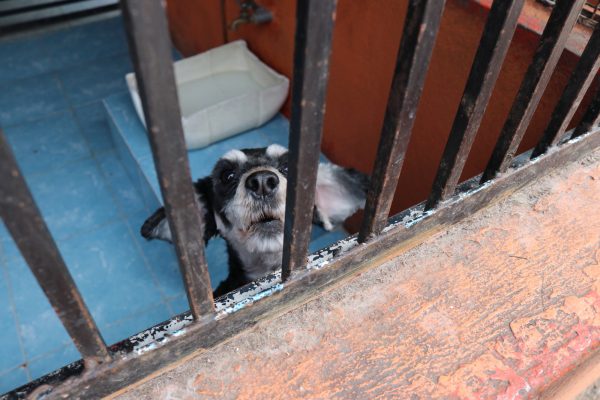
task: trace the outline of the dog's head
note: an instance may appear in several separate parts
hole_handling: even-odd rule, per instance
[[[288,166],[288,150],[275,144],[265,148],[232,150],[223,155],[216,164],[210,176],[196,182],[195,187],[199,204],[204,213],[206,242],[216,234],[221,235],[235,252],[247,277],[253,279],[280,267],[282,254]],[[319,165],[317,180],[313,221],[330,230],[350,216],[364,205],[369,178],[357,171],[328,163]],[[141,234],[148,239],[171,240],[171,233],[162,207],[143,224]]]
[[[286,191],[287,185],[288,151],[280,145],[272,145],[266,148],[256,149],[230,150],[216,164],[211,175],[213,190],[213,208],[217,227],[220,234],[237,248],[243,246],[248,253],[281,251],[283,240],[283,226],[285,214]]]

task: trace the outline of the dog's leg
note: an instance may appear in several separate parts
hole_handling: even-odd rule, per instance
[[[332,231],[334,228],[334,226],[326,215],[320,211],[316,206],[313,211],[313,223],[314,223],[322,227],[327,231]]]
[[[315,214],[316,220],[322,224],[323,228],[329,231],[333,230],[336,225],[340,224],[359,209],[364,207],[367,192],[369,184],[369,177],[366,175],[354,169],[344,168],[334,164],[320,164],[318,169],[316,190],[315,197]]]
[[[210,176],[200,180],[194,184],[194,188],[196,195],[197,204],[202,213],[204,222],[204,238],[205,242],[217,234],[217,230],[212,208],[212,182]],[[166,213],[163,206],[157,210],[147,219],[142,226],[140,232],[143,237],[149,240],[158,239],[172,242],[172,234],[166,217]]]
[[[164,240],[172,243],[172,237],[170,228],[167,220],[165,210],[163,206],[157,210],[146,220],[142,226],[140,231],[142,236],[148,240],[157,239]]]

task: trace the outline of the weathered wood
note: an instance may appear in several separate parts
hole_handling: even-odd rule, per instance
[[[494,149],[491,157],[482,176],[482,183],[492,179],[498,172],[503,172],[509,167],[536,109],[564,48],[567,39],[583,6],[584,0],[564,0],[558,1],[549,18],[530,66],[527,71]]]
[[[585,48],[558,103],[552,113],[550,121],[542,137],[536,146],[532,154],[532,159],[547,151],[550,146],[554,146],[567,129],[568,125],[579,106],[587,90],[595,78],[600,67],[600,23],[594,31]]]
[[[80,353],[85,359],[97,362],[104,362],[110,360],[109,353],[97,327],[48,229],[23,177],[4,134],[0,131],[0,215],[20,251],[36,279]]]
[[[445,1],[433,0],[423,1],[413,0],[409,2],[401,43],[398,50],[393,80],[389,95],[375,164],[366,203],[364,217],[359,235],[359,241],[363,242],[372,236],[380,233],[387,220],[407,149],[429,65],[444,8]]]
[[[292,307],[297,306],[317,296],[327,286],[351,275],[361,269],[376,266],[391,254],[397,254],[421,242],[434,233],[466,217],[513,192],[555,168],[583,157],[600,146],[600,130],[596,130],[574,141],[559,145],[556,151],[540,156],[534,164],[529,162],[529,152],[514,159],[514,167],[481,189],[478,176],[460,185],[458,190],[460,194],[441,204],[441,206],[423,216],[424,203],[409,209],[393,218],[387,229],[366,245],[359,245],[331,260],[327,264],[315,269],[308,269],[291,276],[282,289],[267,296],[261,296],[249,307],[244,307],[224,318],[190,325],[175,339],[156,344],[156,349],[149,349],[135,357],[125,356],[108,365],[101,365],[94,374],[79,377],[53,390],[56,397],[75,398],[98,398],[109,394],[202,348],[208,348],[254,325],[257,321],[272,317]],[[335,244],[320,253],[336,256]],[[411,219],[414,214],[422,216]]]
[[[211,283],[205,258],[202,216],[196,202],[184,138],[171,55],[171,47],[166,17],[161,0],[122,0],[122,9],[131,53],[134,63],[137,82],[144,111],[145,119],[166,213],[192,313],[196,319],[205,316],[210,316],[214,310]]]
[[[310,240],[319,156],[325,107],[325,100],[329,71],[329,63],[335,14],[336,0],[299,0],[297,4],[295,45],[289,149],[289,167],[286,202],[282,272],[282,279],[287,279],[292,272],[305,265]]]
[[[496,0],[492,6],[484,30],[450,134],[426,205],[426,209],[431,209],[437,206],[439,202],[453,195],[481,122],[517,25],[518,18],[525,0],[506,1]]]

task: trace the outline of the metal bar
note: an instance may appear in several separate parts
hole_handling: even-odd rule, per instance
[[[596,127],[600,124],[600,88],[599,88],[594,98],[590,104],[583,117],[581,121],[574,131],[571,139],[582,135],[590,131]],[[598,78],[599,83],[600,82],[600,78]]]
[[[122,0],[122,9],[132,57],[134,62],[137,81],[141,96],[151,146],[167,216],[172,235],[192,314],[196,320],[204,315],[212,315],[214,311],[212,292],[204,250],[204,231],[202,217],[194,195],[188,159],[184,139],[171,55],[171,47],[166,17],[160,0]]]
[[[34,11],[45,10],[54,8],[58,8],[62,6],[67,5],[74,3],[80,3],[85,2],[90,0],[54,0],[46,2],[39,2],[31,4],[24,3],[24,5],[20,4],[23,2],[16,3],[12,3],[4,4],[0,3],[0,17],[17,14],[28,13]]]
[[[332,42],[332,35],[335,18],[336,0],[299,0],[297,4],[293,83],[292,92],[292,112],[290,124],[289,169],[287,190],[282,271],[282,279],[287,279],[293,271],[306,264],[306,259],[310,239],[322,129],[325,110],[325,100],[328,78],[329,60]]]
[[[519,15],[525,0],[506,1],[502,0],[495,0],[488,16],[486,24],[454,122],[426,205],[427,210],[436,207],[439,202],[453,195],[484,114],[516,28]]]
[[[433,0],[424,1],[413,0],[409,1],[401,42],[398,50],[393,80],[390,91],[375,164],[366,204],[364,217],[359,235],[359,241],[366,241],[374,235],[379,234],[386,223],[410,138],[419,102],[444,8],[445,1]]]
[[[303,304],[321,294],[325,288],[343,278],[378,265],[392,254],[399,255],[411,248],[429,239],[432,235],[512,193],[516,190],[566,164],[581,159],[600,147],[600,129],[583,136],[580,140],[561,144],[556,151],[542,155],[535,163],[530,162],[528,154],[515,160],[516,167],[481,188],[478,184],[479,176],[461,184],[458,190],[462,195],[445,203],[415,223],[409,216],[422,214],[423,204],[411,208],[394,217],[395,223],[367,244],[355,246],[350,250],[332,258],[339,250],[335,245],[323,251],[329,263],[321,268],[308,269],[291,277],[282,291],[273,291],[271,295],[263,296],[248,307],[241,307],[226,317],[195,324],[185,328],[185,333],[168,341],[149,343],[147,350],[136,356],[128,356],[135,351],[136,340],[122,341],[122,349],[126,353],[111,366],[102,367],[93,374],[84,374],[52,390],[52,398],[76,392],[80,398],[102,398],[202,348],[208,349],[249,328],[280,313],[293,305]],[[177,325],[171,321],[146,331],[135,337],[152,337],[153,332],[169,331],[169,326]],[[223,301],[233,307],[230,298],[234,298],[239,294],[239,290]],[[405,218],[410,219],[409,223],[401,223]],[[182,320],[180,315],[174,321]]]
[[[547,151],[550,146],[554,146],[563,135],[580,104],[587,90],[595,78],[600,66],[600,25],[598,25],[592,35],[577,65],[574,70],[568,83],[558,103],[553,111],[550,121],[542,137],[536,146],[532,154],[532,159]]]
[[[516,152],[536,109],[564,48],[568,36],[574,25],[583,6],[584,0],[559,0],[552,12],[547,23],[532,62],[527,71],[511,109],[481,180],[482,184],[495,177],[497,173],[505,172]]]
[[[16,244],[43,291],[84,359],[97,362],[109,361],[110,357],[105,344],[88,309],[85,304],[38,209],[23,177],[8,143],[0,129],[0,216],[5,223]]]
[[[0,33],[11,33],[39,27],[43,25],[80,18],[116,10],[118,10],[119,0],[86,0],[73,2],[55,7],[46,8],[42,10],[34,10],[26,12],[13,13],[9,15],[0,15]]]

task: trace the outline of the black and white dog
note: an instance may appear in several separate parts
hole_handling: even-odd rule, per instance
[[[226,240],[229,258],[229,276],[213,293],[217,297],[276,270],[281,267],[288,167],[288,153],[287,148],[274,144],[265,148],[232,150],[223,155],[216,164],[211,175],[199,180],[194,184],[198,201],[203,213],[205,225],[205,242],[218,234]],[[364,206],[368,184],[368,177],[360,172],[335,165],[323,163],[319,165],[315,197],[314,222],[322,225],[326,230],[330,230]],[[171,241],[171,235],[163,207],[146,220],[141,229],[141,233],[144,238]]]

